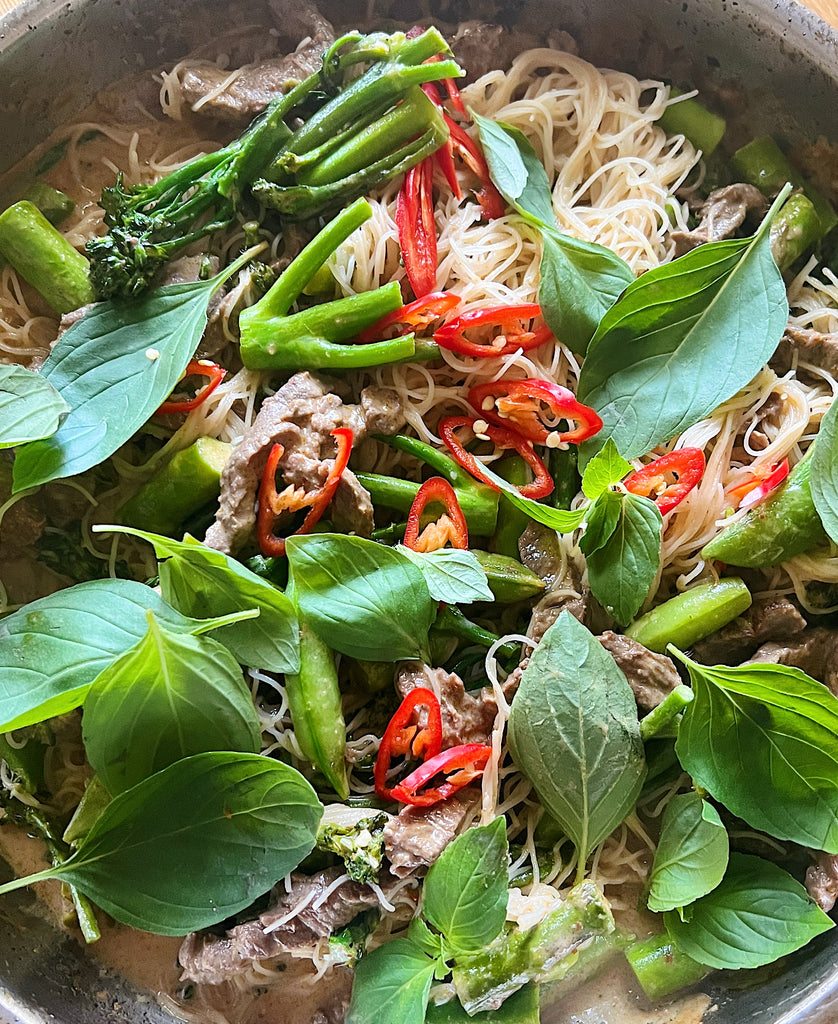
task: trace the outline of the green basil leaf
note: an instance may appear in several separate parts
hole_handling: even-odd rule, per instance
[[[78,474],[106,460],[147,421],[175,387],[199,342],[207,322],[207,304],[214,293],[253,254],[249,252],[212,279],[164,286],[137,300],[96,303],[83,318],[62,334],[40,371],[71,409],[53,436],[27,444],[17,452],[14,468],[14,491]]]
[[[201,618],[255,608],[259,610],[258,618],[240,621],[214,630],[212,636],[230,650],[240,663],[282,673],[297,673],[300,667],[299,628],[294,605],[285,594],[234,559],[201,543],[187,533],[182,542],[160,535],[118,526],[110,526],[102,529],[120,531],[146,540],[153,545],[159,561],[160,583],[164,599],[185,614]]]
[[[724,877],[729,855],[728,835],[715,808],[695,792],[675,796],[668,804],[662,820],[660,839],[655,854],[650,880],[648,906],[651,911],[661,912],[683,907],[706,895],[718,886]]]
[[[569,533],[579,527],[585,519],[586,511],[585,507],[574,510],[557,509],[521,495],[518,488],[493,471],[490,466],[483,464],[480,468],[482,473],[494,483],[502,492],[506,500],[531,518],[561,533]]]
[[[429,958],[423,950],[408,938],[400,938],[387,943],[362,958],[356,966],[351,999],[345,1024],[381,1024],[386,1021],[401,1024],[424,1024],[431,984],[439,961]]]
[[[479,601],[494,601],[494,596],[488,584],[487,576],[473,552],[467,550],[446,548],[428,553],[418,552],[399,544],[395,549],[410,560],[421,571],[433,599],[451,604],[461,604]]]
[[[212,639],[168,631],[148,612],[148,631],[140,642],[116,660],[96,678],[84,703],[83,736],[88,760],[111,794],[118,794],[182,758],[209,751],[237,751],[259,753],[262,729],[239,665],[225,647]]]
[[[662,535],[662,518],[658,508],[654,502],[642,496],[627,493],[620,496],[622,506],[615,529],[604,545],[587,556],[588,579],[592,592],[597,599],[620,624],[624,625],[631,621],[643,603],[657,576],[660,562]]]
[[[817,442],[813,447],[811,459],[811,492],[815,508],[826,531],[832,540],[838,542],[838,402],[833,401],[821,421],[817,437]]]
[[[579,857],[578,877],[580,881],[589,852],[619,824],[633,808],[642,787],[646,769],[634,696],[625,678],[610,655],[581,623],[565,610],[544,635],[525,670],[512,705],[508,728],[510,749],[516,764],[532,783],[540,802],[576,845]]]
[[[150,610],[168,630],[185,633],[203,632],[214,625],[186,617],[168,606],[152,588],[130,580],[113,579],[87,582],[63,590],[31,603],[0,621],[0,732],[21,728],[67,712],[82,705],[92,682],[114,659],[138,643],[147,631],[146,611]]]
[[[69,411],[69,407],[56,390],[42,375],[17,365],[0,365],[0,449],[7,448],[48,437],[56,431],[64,415]]]
[[[483,117],[471,111],[470,114],[479,131],[480,140],[492,180],[505,199],[523,214],[528,214],[538,222],[537,226],[555,226],[555,218],[550,185],[546,172],[529,142],[520,130],[507,124]]]
[[[585,532],[580,539],[579,546],[583,553],[588,556],[604,547],[614,533],[623,512],[623,499],[621,494],[605,491],[593,503],[587,511]]]
[[[727,872],[719,886],[691,906],[688,922],[683,922],[675,911],[668,912],[663,919],[673,943],[683,952],[697,961],[713,968],[738,970],[762,966],[794,951],[834,926],[831,920],[811,899],[802,885],[776,865],[756,857],[733,853]]]
[[[582,489],[585,496],[594,501],[612,485],[619,482],[633,470],[631,464],[620,455],[612,438],[608,438],[604,446],[587,464],[582,479]]]
[[[43,872],[0,886],[0,894],[44,878],[56,878],[75,886],[120,923],[159,934],[176,935],[211,926],[241,911],[299,864],[313,848],[323,809],[309,783],[292,767],[258,754],[218,752],[193,755],[172,765],[112,799],[69,859]]]
[[[287,552],[298,604],[306,620],[329,646],[349,656],[365,660],[386,662],[416,658],[429,663],[428,632],[436,614],[437,602],[432,599],[423,575],[411,561],[395,550],[365,539],[336,534],[314,534],[290,537],[287,542]]]
[[[637,278],[604,316],[592,341],[579,378],[578,399],[595,408],[605,423],[601,432],[581,446],[580,454],[589,457],[611,436],[626,459],[643,455],[705,417],[747,383],[770,358],[782,336],[789,315],[785,285],[771,253],[769,230],[774,216],[787,195],[785,188],[753,237],[708,243]]]
[[[777,838],[790,840],[817,850],[838,853],[838,700],[826,687],[795,668],[756,663],[731,668],[702,666],[670,647],[689,670],[695,699],[686,707],[676,743],[676,753],[683,767],[704,790],[751,826]]]
[[[505,922],[508,899],[508,848],[505,819],[501,816],[487,826],[468,829],[449,844],[428,872],[423,889],[423,914],[432,926],[442,933],[447,948],[455,957],[459,952],[472,953],[482,949],[499,934]]]

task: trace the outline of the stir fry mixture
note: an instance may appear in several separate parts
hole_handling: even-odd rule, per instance
[[[45,870],[0,884],[0,894],[45,878],[61,881],[84,940],[95,943],[105,920],[182,940],[176,1013],[202,1021],[201,994],[224,989],[231,1000],[279,983],[290,962],[307,963],[323,1020],[536,1023],[541,1006],[619,958],[655,1003],[717,971],[745,972],[780,960],[829,929],[838,887],[838,558],[838,288],[833,205],[806,173],[807,150],[785,154],[773,139],[735,140],[694,94],[586,64],[564,36],[547,49],[492,25],[341,34],[304,6],[297,37],[251,30],[263,50],[236,63],[247,33],[102,97],[88,121],[60,131],[8,179],[0,229],[0,419],[3,581],[0,651],[0,797],[4,819],[46,840]]]

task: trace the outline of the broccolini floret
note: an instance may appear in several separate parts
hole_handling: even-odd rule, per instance
[[[334,853],[344,861],[347,874],[355,881],[367,883],[377,881],[384,854],[384,840],[383,831],[388,819],[386,814],[380,812],[373,816],[361,819],[352,825],[325,824],[319,829],[316,842],[317,848],[323,851]]]

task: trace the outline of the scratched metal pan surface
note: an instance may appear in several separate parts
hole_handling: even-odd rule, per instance
[[[821,134],[838,141],[838,36],[795,0],[574,0],[525,0],[507,4],[493,0],[443,0],[434,14],[447,21],[476,17],[537,27],[546,35],[550,28],[566,29],[579,40],[582,54],[599,64],[697,85],[727,105],[732,124],[745,124],[750,137],[769,131],[792,140]],[[86,106],[97,90],[128,73],[174,61],[203,42],[222,24],[235,24],[239,19],[254,22],[266,0],[27,0],[0,21],[0,172],[15,162],[51,131]],[[33,896],[25,890],[4,897],[0,906],[0,1024],[171,1024],[172,1017],[120,979],[105,977],[74,941],[54,931],[34,910]],[[777,976],[753,989],[715,993],[719,1007],[708,1018],[716,1024],[838,1024],[838,931],[789,959]],[[376,9],[383,19],[409,21],[422,13],[414,0],[377,0]],[[367,5],[353,0],[321,4],[336,22],[346,24]],[[11,876],[8,867],[0,860],[0,881]]]

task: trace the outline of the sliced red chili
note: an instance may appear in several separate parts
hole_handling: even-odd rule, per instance
[[[442,317],[460,304],[461,298],[449,292],[435,292],[418,299],[386,315],[357,336],[357,342],[363,344],[386,340],[410,333],[418,333]]]
[[[295,531],[296,535],[308,534],[312,530],[330,503],[348,463],[354,435],[350,428],[338,428],[331,433],[337,443],[337,452],[325,481],[321,487],[307,493],[293,487],[286,488],[282,493],[278,493],[276,487],[276,474],[279,461],[285,451],[282,445],[274,444],[269,454],[262,477],[258,497],[257,526],[257,537],[261,553],[267,557],[281,557],[285,555],[286,539],[273,534],[276,520],[282,513],[293,513],[305,508],[309,508],[301,526]]]
[[[434,340],[442,347],[462,355],[477,357],[500,357],[521,350],[531,350],[554,338],[549,326],[534,327],[531,322],[542,315],[540,306],[535,303],[517,305],[491,307],[468,311],[445,324],[434,333]],[[484,341],[475,341],[466,337],[466,332],[476,329],[488,338]]]
[[[748,508],[760,503],[789,475],[790,469],[788,457],[779,463],[760,473],[751,474],[750,479],[739,485],[730,489],[726,493],[728,497],[733,499],[737,508]]]
[[[624,485],[629,492],[654,499],[662,515],[674,509],[699,482],[705,470],[705,456],[701,449],[688,447],[676,450],[658,458],[626,478]]]
[[[517,381],[493,381],[471,387],[467,398],[479,416],[499,426],[512,426],[524,437],[533,442],[553,446],[567,442],[578,444],[599,432],[604,424],[595,410],[579,402],[570,390],[544,379],[529,378]],[[543,406],[554,418],[572,420],[577,425],[571,430],[560,432],[546,427],[541,418]]]
[[[433,187],[433,156],[429,156],[407,171],[398,196],[396,218],[400,248],[407,276],[416,297],[421,298],[432,292],[436,285],[437,257],[437,241],[434,214]]]
[[[169,415],[189,412],[200,406],[213,392],[225,377],[227,371],[215,363],[208,360],[193,360],[188,363],[182,379],[191,376],[208,377],[208,383],[201,388],[197,392],[191,399],[180,401],[165,401],[157,410],[158,415]]]
[[[446,799],[479,777],[483,772],[492,754],[492,747],[484,744],[466,744],[453,747],[428,759],[391,790],[392,797],[401,802],[415,806],[430,806]],[[428,786],[438,776],[443,776],[445,780],[436,785]]]
[[[398,758],[423,761],[440,753],[442,738],[441,710],[439,700],[431,689],[416,687],[408,693],[391,719],[382,738],[374,768],[375,793],[384,798],[392,799],[392,790],[389,784],[388,776],[397,765],[392,762]],[[423,707],[425,711],[424,717],[419,713]]]
[[[436,550],[444,546],[449,540],[453,548],[468,549],[468,530],[466,520],[458,501],[455,491],[449,482],[441,477],[433,477],[424,482],[418,492],[409,512],[403,542],[405,546],[413,550],[424,552]],[[431,524],[420,534],[420,524],[422,516],[428,505],[436,502],[441,503],[446,510],[441,518]]]
[[[446,146],[452,153],[456,153],[469,169],[478,179],[480,186],[476,194],[485,218],[489,220],[504,216],[506,209],[505,201],[492,181],[486,159],[477,144],[464,129],[446,114],[444,118],[449,129],[449,138]]]
[[[519,489],[522,496],[535,499],[545,497],[554,490],[554,482],[545,464],[535,452],[531,441],[511,429],[488,424],[484,424],[486,429],[479,432],[478,436],[487,438],[499,449],[513,449],[521,455],[534,473],[535,480]],[[497,490],[499,489],[485,474],[476,458],[464,447],[457,436],[456,430],[468,426],[474,433],[476,424],[480,425],[480,421],[464,416],[453,416],[442,419],[439,424],[439,434],[459,465],[477,479]]]

